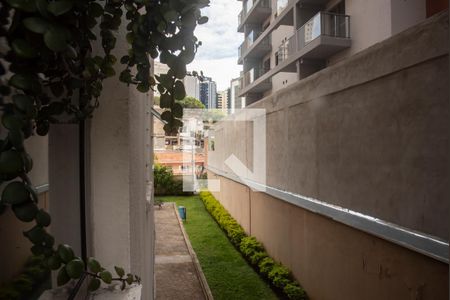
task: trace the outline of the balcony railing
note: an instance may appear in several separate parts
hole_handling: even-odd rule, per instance
[[[248,71],[249,72],[244,73],[243,83],[244,85],[242,86],[246,87],[252,83],[267,72],[270,70],[267,68],[259,67],[255,67]]]
[[[245,39],[243,43],[240,45],[238,55],[239,53],[239,60],[243,57],[244,53],[250,48],[262,33],[261,31],[252,30],[250,33]],[[265,51],[271,47],[271,37],[272,36],[268,35],[256,46],[258,50]]]
[[[248,0],[243,3],[243,8],[238,17],[239,25],[239,27],[243,24],[244,20],[252,9],[254,7],[267,8],[271,8],[271,1],[269,0]]]
[[[348,39],[350,38],[350,16],[346,15],[329,13],[327,12],[319,12],[294,33],[289,39],[281,44],[278,50],[277,65],[284,60],[294,55],[318,37],[323,36]]]
[[[320,12],[317,14],[307,22],[297,31],[298,50],[300,50],[315,39],[320,36],[327,36],[339,38],[350,38],[350,16],[346,15],[330,13],[326,12]]]
[[[277,0],[277,10],[276,12],[278,17],[280,15],[283,10],[287,7],[290,1],[286,0]]]

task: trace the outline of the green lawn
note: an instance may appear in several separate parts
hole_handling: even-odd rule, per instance
[[[156,197],[166,202],[176,202],[178,206],[185,206],[187,211],[187,221],[184,225],[192,245],[197,255],[204,273],[214,297],[216,300],[225,299],[279,299],[267,284],[246,262],[237,250],[235,249],[226,236],[206,210],[202,202],[198,196],[182,197],[171,197]]]

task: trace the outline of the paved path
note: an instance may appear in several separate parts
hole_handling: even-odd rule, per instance
[[[212,299],[209,289],[197,261],[196,257],[188,240],[185,240],[185,235],[176,212],[176,207],[171,203],[165,203],[162,208],[155,208],[156,238],[156,254],[155,258],[156,284],[156,300],[163,300],[194,299],[192,300]]]

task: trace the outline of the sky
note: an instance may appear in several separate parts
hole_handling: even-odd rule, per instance
[[[202,44],[199,48],[195,60],[187,66],[189,71],[203,71],[204,75],[212,78],[217,84],[217,90],[221,91],[230,87],[230,80],[239,76],[242,66],[237,64],[238,56],[238,48],[243,40],[243,34],[237,32],[238,22],[238,15],[242,7],[242,2],[235,0],[211,0],[210,6],[202,10],[202,14],[208,16],[209,21],[205,24],[196,27],[195,34]]]

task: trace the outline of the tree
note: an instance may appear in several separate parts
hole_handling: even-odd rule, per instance
[[[160,106],[160,97],[159,96],[155,96],[153,99],[153,104],[159,106]]]
[[[186,97],[182,100],[178,100],[177,103],[178,103],[184,108],[194,109],[195,108],[205,109],[206,108],[204,104],[199,100],[193,97],[187,96],[189,97]]]

